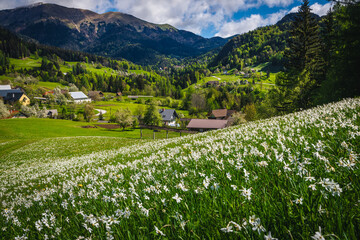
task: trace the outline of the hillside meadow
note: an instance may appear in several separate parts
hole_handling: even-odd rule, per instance
[[[149,141],[153,140],[153,131],[149,129],[142,129],[143,136],[140,140],[140,128],[130,128],[123,131],[119,128],[113,129],[109,129],[98,126],[99,123],[76,122],[68,120],[42,119],[33,118],[26,119],[12,119],[0,120],[0,162],[12,161],[18,158],[25,159],[29,158],[54,156],[61,157],[79,155],[126,146],[136,143]],[[166,131],[155,132],[155,139],[161,139],[166,138]],[[168,136],[170,138],[179,136],[179,133],[169,131]],[[53,152],[48,152],[47,150],[51,144]],[[24,154],[22,150],[27,149],[30,153]],[[101,124],[112,126],[117,124]],[[97,128],[83,128],[89,126]]]
[[[104,138],[106,134],[96,137],[85,134],[78,138],[81,129],[60,131],[62,135],[73,134],[62,147],[64,136],[46,138],[26,147],[8,153],[9,158],[3,159],[0,170],[1,206],[0,230],[2,239],[161,239],[338,239],[360,239],[360,172],[359,167],[360,139],[360,98],[343,101],[284,116],[249,123],[236,127],[178,138],[150,141],[137,141],[102,149],[94,147],[94,152],[82,151],[82,143]],[[57,151],[62,148],[70,148],[75,145],[80,154],[57,156]],[[1,145],[5,145],[14,140],[9,136],[1,139]],[[97,142],[105,146],[113,139]]]

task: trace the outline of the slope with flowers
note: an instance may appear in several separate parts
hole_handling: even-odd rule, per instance
[[[74,157],[41,159],[31,158],[20,164],[7,163],[0,170],[1,206],[0,231],[2,239],[46,239],[50,238],[65,239],[146,239],[159,238],[182,239],[194,238],[205,239],[311,239],[360,239],[360,175],[359,164],[360,142],[360,99],[347,99],[340,102],[285,116],[250,123],[237,127],[174,139],[146,143]]]

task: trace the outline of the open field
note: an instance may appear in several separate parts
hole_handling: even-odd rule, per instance
[[[66,87],[65,86],[58,82],[47,82],[39,81],[38,86],[40,87],[44,87],[50,90],[52,90],[57,87],[64,88],[62,87]]]
[[[122,109],[129,108],[134,115],[136,111],[139,107],[142,107],[146,112],[148,105],[144,104],[139,104],[134,102],[130,102],[126,101],[127,102],[107,101],[96,101],[98,102],[94,102],[94,107],[97,109],[102,109],[108,111],[104,115],[105,117],[109,117],[117,111],[117,110]],[[189,115],[188,111],[184,110],[175,110],[179,113],[185,114],[184,115],[184,116],[188,116]],[[174,108],[164,107],[164,108],[168,109],[172,109]],[[162,107],[157,107],[160,108]]]
[[[10,154],[2,162],[0,172],[1,235],[4,240],[19,237],[34,239],[56,238],[61,239],[125,239],[151,239],[158,238],[181,239],[262,239],[266,236],[281,239],[310,239],[315,236],[323,236],[327,239],[360,239],[360,173],[359,164],[360,142],[360,99],[348,99],[340,102],[281,117],[258,121],[222,130],[172,139],[124,144],[88,153],[84,138],[94,142],[94,137],[74,137],[63,145],[62,141],[64,135],[79,135],[81,131],[98,131],[102,134],[114,134],[96,129],[84,129],[68,126],[55,135],[61,137],[60,141],[44,139]],[[29,133],[18,133],[21,129],[7,130],[12,126],[1,125],[2,145],[15,139],[26,138]],[[75,147],[81,154],[67,154],[56,158],[59,149]],[[103,141],[99,138],[98,144],[105,147],[110,141]],[[6,120],[0,124],[12,123]],[[83,136],[92,134],[83,132]],[[19,134],[12,138],[10,134]]]
[[[11,65],[15,65],[15,69],[17,70],[22,68],[24,69],[28,69],[36,67],[40,68],[41,66],[41,64],[42,58],[35,59],[30,57],[31,58],[18,59],[10,58],[10,63]]]
[[[123,132],[120,128],[114,129],[108,129],[99,127],[95,128],[81,128],[85,126],[95,126],[99,123],[93,123],[77,122],[65,120],[42,119],[31,118],[27,119],[16,119],[0,120],[0,163],[5,159],[12,159],[19,149],[30,148],[35,145],[51,143],[57,149],[56,154],[57,157],[76,154],[77,155],[125,146],[130,144],[152,140],[153,136],[153,131],[148,129],[143,129],[143,139],[140,139],[140,129],[127,129]],[[161,139],[166,138],[166,131],[155,132],[156,139]],[[170,138],[179,136],[179,133],[169,132],[168,137]],[[45,156],[48,156],[47,150],[39,152]],[[69,145],[69,147],[64,147],[64,145]]]

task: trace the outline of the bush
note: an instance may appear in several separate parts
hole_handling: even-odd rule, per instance
[[[9,117],[10,115],[9,111],[3,101],[0,99],[0,119]]]

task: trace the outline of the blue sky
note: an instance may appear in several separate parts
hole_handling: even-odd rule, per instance
[[[41,0],[45,3],[54,3],[69,7],[88,9],[99,13],[103,13],[109,11],[117,11],[130,14],[141,19],[154,23],[161,24],[169,24],[174,26],[179,29],[187,30],[208,38],[215,36],[227,37],[246,32],[262,26],[273,24],[278,21],[289,12],[294,12],[301,3],[299,0]],[[9,9],[39,2],[35,0],[0,0],[0,9]],[[325,15],[332,4],[325,0],[310,0],[313,12],[319,15]]]

